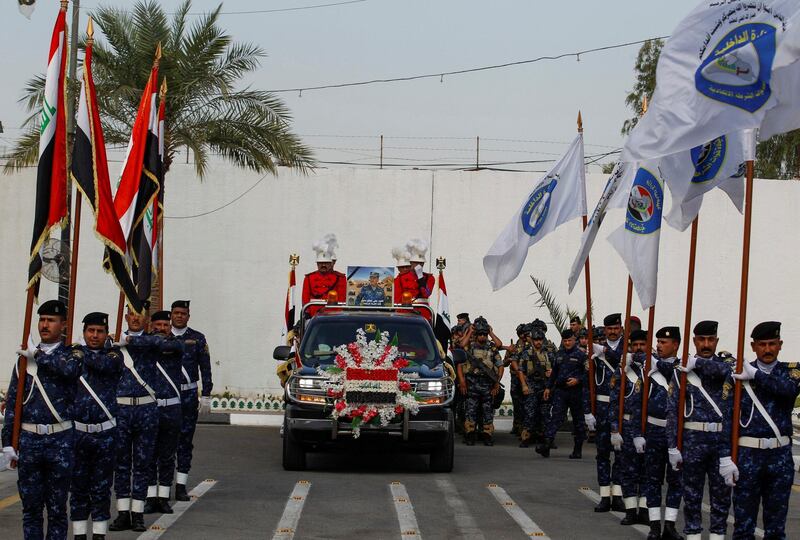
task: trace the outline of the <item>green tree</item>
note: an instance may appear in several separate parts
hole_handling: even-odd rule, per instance
[[[645,97],[650,99],[656,87],[656,69],[659,57],[664,44],[663,40],[649,40],[643,44],[639,51],[634,69],[636,76],[636,81],[633,88],[626,97],[625,103],[634,113],[633,117],[625,121],[621,130],[622,135],[627,135],[636,125],[641,114],[642,104]]]
[[[535,288],[534,294],[538,297],[537,303],[537,307],[547,309],[553,324],[560,333],[569,328],[570,320],[574,317],[580,317],[582,324],[586,325],[587,313],[582,314],[572,309],[567,305],[561,305],[555,296],[550,290],[545,281],[534,276],[530,276]]]
[[[152,0],[139,0],[129,11],[108,7],[99,7],[91,14],[105,36],[94,43],[93,71],[106,144],[123,146],[127,144],[141,95],[148,79],[157,44],[162,43],[163,54],[158,75],[168,81],[165,128],[165,163],[167,171],[180,148],[192,150],[196,172],[201,179],[205,176],[210,155],[217,154],[237,166],[259,172],[276,172],[277,164],[306,170],[314,165],[312,153],[290,129],[291,115],[281,99],[266,91],[242,87],[241,80],[257,69],[266,52],[254,44],[235,42],[218,23],[221,5],[211,12],[200,16],[190,15],[191,1],[185,0],[169,19],[161,6]],[[17,140],[5,168],[6,172],[34,164],[37,158],[39,133],[38,118],[44,87],[44,77],[36,76],[27,83],[20,101],[31,114],[24,125],[29,130]],[[71,99],[76,100],[76,87],[71,86]]]
[[[609,162],[601,165],[603,175],[604,174],[611,174],[615,168],[616,164],[615,162]]]

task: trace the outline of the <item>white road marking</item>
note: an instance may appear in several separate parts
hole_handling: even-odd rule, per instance
[[[487,487],[492,494],[510,516],[520,527],[526,536],[550,540],[550,538],[508,495],[504,489],[495,484],[489,484]]]
[[[167,530],[172,525],[201,497],[217,483],[217,480],[207,479],[195,486],[189,493],[190,501],[180,502],[175,502],[173,506],[173,514],[164,514],[149,527],[149,530],[140,535],[137,540],[154,540],[160,538]]]
[[[764,532],[762,528],[756,527],[754,533],[757,538],[764,538]],[[709,505],[703,502],[702,507],[702,512],[710,513],[711,509]],[[727,520],[727,524],[733,525],[735,521],[734,517],[729,514]]]
[[[580,487],[579,491],[595,503],[599,503],[601,499],[601,496],[593,490],[587,487]],[[636,524],[628,527],[636,530],[646,536],[649,534],[650,530],[647,526],[640,524]],[[625,513],[614,511],[608,513],[620,519],[625,517]]]
[[[310,482],[302,480],[297,482],[287,502],[283,513],[273,536],[273,540],[290,540],[293,538],[297,528],[301,514],[311,486]]]
[[[467,540],[485,540],[484,536],[480,530],[473,516],[469,511],[463,499],[461,498],[455,485],[449,478],[437,478],[435,482],[444,496],[446,504],[450,507],[454,514],[456,526],[459,528],[460,538]]]
[[[389,485],[399,524],[402,540],[422,539],[417,522],[413,507],[405,486],[399,482],[393,482]]]

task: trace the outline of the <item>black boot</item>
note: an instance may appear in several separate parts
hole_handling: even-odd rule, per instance
[[[176,483],[175,490],[175,500],[184,502],[191,501],[186,490],[186,486],[183,484]]]
[[[626,512],[624,502],[622,496],[612,496],[612,507],[611,505],[612,510],[620,512]]]
[[[109,524],[109,531],[123,531],[131,529],[131,511],[119,511],[117,517],[114,521]]]
[[[73,536],[73,540],[87,540],[87,535],[85,534],[76,534]]]
[[[465,436],[465,444],[468,446],[474,446],[475,444],[476,437],[477,433],[474,431],[467,433]]]
[[[605,512],[610,512],[611,508],[611,497],[601,497],[601,499],[597,506],[595,506],[594,511],[598,513]]]
[[[650,531],[647,537],[647,540],[661,540],[661,521],[650,521]]]
[[[157,512],[164,514],[172,514],[174,513],[173,509],[169,506],[168,498],[162,498],[160,497],[156,499],[156,506]]]
[[[625,516],[620,522],[621,525],[633,525],[637,523],[637,508],[627,509],[625,512]]]
[[[484,437],[484,445],[487,446],[493,446],[494,444],[493,438],[492,435],[489,435],[485,434]]]
[[[679,534],[675,528],[675,522],[671,521],[665,521],[663,531],[661,538],[663,540],[683,540],[683,537]]]
[[[637,522],[639,524],[646,525],[650,525],[649,514],[648,509],[640,507],[638,511]]]
[[[582,457],[582,441],[580,441],[576,439],[574,443],[574,447],[573,452],[569,455],[569,459],[581,459]]]
[[[536,448],[536,452],[540,454],[543,457],[548,458],[550,457],[551,439],[545,439],[543,443]]]
[[[143,513],[131,512],[131,530],[137,532],[145,532],[147,529],[144,523]]]
[[[104,540],[106,539],[106,535],[104,534],[94,533],[92,539],[93,540]]]
[[[143,513],[146,514],[153,514],[158,512],[157,507],[157,497],[147,497],[145,503]]]

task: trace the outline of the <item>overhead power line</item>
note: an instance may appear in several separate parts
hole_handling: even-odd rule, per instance
[[[221,11],[218,15],[245,15],[286,12],[308,10],[346,5],[366,2],[369,0],[350,0],[340,2],[302,6],[287,8],[264,9],[258,10],[226,11]],[[206,14],[209,12],[189,12],[188,15],[197,16]],[[99,6],[80,6],[81,10],[95,9]],[[166,15],[174,15],[176,12],[167,12]]]

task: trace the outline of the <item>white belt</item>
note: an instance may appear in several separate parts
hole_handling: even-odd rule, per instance
[[[647,423],[662,427],[666,427],[667,423],[667,419],[661,419],[656,417],[650,416],[647,417]]]
[[[760,449],[774,449],[790,445],[792,440],[787,436],[782,436],[779,438],[760,438],[743,436],[739,438],[739,445],[744,447]]]
[[[624,414],[623,416],[623,420],[627,421],[631,420],[631,415],[629,414]]]
[[[188,390],[197,389],[198,387],[198,383],[196,382],[191,382],[193,383],[183,384],[181,386],[181,390],[184,391]]]
[[[712,422],[684,422],[684,428],[686,429],[698,431],[709,432],[721,432],[723,428],[722,423]]]
[[[172,397],[174,398],[162,399],[157,399],[157,403],[158,407],[166,407],[179,404],[181,403],[181,399],[178,397]]]
[[[137,397],[117,397],[117,403],[121,405],[129,405],[133,406],[142,405],[155,402],[154,398],[148,395],[147,396]]]
[[[49,435],[65,431],[73,427],[72,421],[62,421],[64,422],[53,424],[42,424],[22,423],[21,427],[25,431],[40,435]]]
[[[602,395],[598,394],[597,396],[596,394],[596,400],[600,402],[604,402],[609,403],[610,401],[610,396],[606,395]]]
[[[104,422],[95,424],[86,424],[76,421],[74,422],[76,430],[87,433],[98,433],[106,431],[116,427],[116,420],[117,419],[113,418]]]

